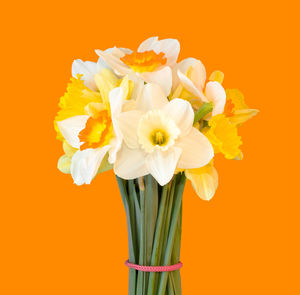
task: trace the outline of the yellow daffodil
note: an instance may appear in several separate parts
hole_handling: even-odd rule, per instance
[[[118,136],[117,128],[114,125],[113,118],[116,113],[121,112],[122,103],[128,99],[131,95],[133,86],[127,76],[120,80],[110,69],[103,68],[100,73],[94,74],[94,81],[98,91],[92,91],[86,86],[80,76],[77,78],[72,78],[66,93],[61,99],[59,105],[61,109],[55,119],[55,127],[57,131],[59,139],[64,140],[64,148],[65,154],[59,159],[58,168],[65,173],[71,173],[75,183],[79,185],[90,182],[98,172],[107,170],[115,160],[116,154],[120,146],[121,141]],[[118,94],[114,100],[110,102],[109,95],[110,91],[119,86],[122,92]]]
[[[140,177],[150,173],[156,179],[160,185],[165,185],[170,181],[174,174],[176,168],[181,169],[190,169],[204,166],[210,162],[214,155],[212,146],[208,140],[200,131],[193,127],[194,113],[190,103],[181,99],[173,99],[170,103],[159,85],[153,84],[146,84],[141,95],[138,99],[135,110],[123,112],[116,118],[124,141],[114,164],[114,171],[120,177],[126,179],[132,179]]]
[[[119,48],[115,48],[110,52],[98,50],[95,51],[101,58],[115,70],[118,75],[127,75],[135,82],[141,80],[150,83],[155,83],[161,86],[164,91],[166,96],[169,95],[172,85],[172,72],[171,68],[175,66],[180,50],[180,45],[178,41],[174,39],[170,39],[158,40],[158,37],[153,37],[143,41],[136,51],[130,51]]]

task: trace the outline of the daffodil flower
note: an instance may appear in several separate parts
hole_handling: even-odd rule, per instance
[[[181,93],[186,89],[191,95],[196,97],[202,102],[212,102],[214,107],[213,106],[212,116],[223,113],[226,101],[226,95],[225,91],[220,82],[216,81],[208,81],[205,86],[206,78],[206,71],[204,66],[201,61],[193,58],[187,58],[179,63],[173,70],[173,96],[177,97],[181,97]]]
[[[73,155],[71,161],[70,171],[76,185],[89,184],[97,173],[101,164],[107,153],[109,156],[108,160],[111,164],[114,162],[122,141],[119,130],[115,122],[115,117],[120,114],[123,100],[123,89],[120,87],[112,92],[114,98],[110,100],[110,111],[104,104],[98,103],[94,103],[93,108],[90,108],[91,115],[81,115],[68,118],[62,121],[58,121],[57,124],[60,131],[67,143],[73,148],[78,149]]]
[[[214,154],[212,146],[209,141],[200,131],[193,127],[194,113],[190,103],[181,99],[173,99],[170,103],[159,85],[153,84],[146,84],[141,95],[138,99],[134,110],[123,112],[115,118],[119,127],[124,141],[114,164],[114,171],[120,177],[126,179],[132,179],[151,174],[158,182],[162,186],[168,183],[173,176],[176,168],[183,169],[198,168],[204,166],[210,162]],[[111,101],[113,99],[113,95],[117,95],[112,93]]]
[[[169,95],[172,85],[172,69],[176,64],[180,49],[180,43],[175,39],[170,39],[158,40],[158,37],[152,37],[142,42],[136,51],[127,53],[123,50],[116,48],[110,52],[98,50],[95,51],[103,60],[113,68],[118,75],[127,75],[135,82],[140,79],[148,83],[155,83],[161,86],[166,96]]]

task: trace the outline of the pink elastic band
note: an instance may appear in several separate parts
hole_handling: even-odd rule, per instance
[[[181,269],[183,265],[181,261],[177,264],[168,266],[143,266],[134,264],[129,262],[129,260],[128,259],[125,263],[126,266],[132,269],[133,269],[144,272],[170,272]]]

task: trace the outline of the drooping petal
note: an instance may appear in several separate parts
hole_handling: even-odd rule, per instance
[[[90,89],[95,91],[97,88],[94,80],[94,76],[97,72],[99,69],[99,65],[96,64],[98,63],[88,61],[84,62],[82,60],[78,59],[73,61],[72,68],[72,76],[76,78],[78,74],[82,75],[82,79],[84,80],[84,84]]]
[[[139,124],[140,119],[144,112],[136,110],[125,112],[124,112],[119,115],[117,121],[118,119],[118,124],[122,132],[123,138],[128,147],[134,149],[138,148],[139,145],[138,140],[138,136],[137,131]]]
[[[180,138],[176,142],[176,146],[182,148],[182,153],[178,163],[178,168],[185,169],[189,169],[202,167],[210,162],[214,155],[214,151],[212,146],[208,139],[200,131],[193,127],[192,127],[191,131],[185,136]]]
[[[208,201],[213,197],[215,193],[218,186],[218,174],[216,170],[213,166],[212,164],[209,164],[205,166],[200,168],[195,169],[191,169],[185,170],[185,174],[187,178],[191,181],[194,188],[198,196],[202,199]]]
[[[187,76],[194,86],[196,88],[201,92],[203,90],[206,79],[206,71],[204,66],[202,62],[201,61],[194,58],[188,58],[183,60],[174,68],[173,75],[173,90],[176,89],[182,79],[183,78],[178,76],[178,71],[179,71],[186,76]]]
[[[164,92],[167,97],[170,93],[172,85],[172,72],[171,68],[167,66],[168,67],[164,67],[161,69],[156,71],[150,72],[145,72],[140,74],[141,77],[148,83],[152,83],[160,85]]]
[[[188,101],[181,99],[175,98],[177,99],[174,99],[166,105],[165,105],[163,109],[164,113],[171,117],[175,122],[178,127],[181,131],[180,137],[181,136],[185,136],[191,129],[193,125],[194,117],[194,112],[191,105]]]
[[[132,149],[128,148],[126,144],[123,144],[119,152],[118,152],[116,161],[114,164],[114,170],[115,174],[124,179],[133,179],[147,175],[149,172],[145,163],[146,153],[144,152],[140,149]]]
[[[160,150],[156,150],[147,156],[146,161],[147,166],[150,174],[156,179],[158,183],[162,186],[166,185],[172,178],[174,174],[177,164],[179,158],[182,152],[180,148],[176,147],[173,147],[164,152]]]
[[[75,184],[79,185],[86,184],[90,184],[93,179],[96,175],[103,159],[110,147],[109,145],[103,147],[95,149],[86,149],[81,151],[77,151],[72,158],[71,167],[71,174],[73,178]]]
[[[208,100],[208,101],[213,102],[214,106],[212,113],[212,116],[218,115],[223,113],[226,102],[226,93],[224,89],[220,83],[218,82],[213,82],[211,81],[207,83],[205,91],[205,95]]]
[[[78,137],[79,133],[84,129],[87,121],[89,117],[88,115],[79,115],[81,116],[77,116],[71,117],[62,121],[58,121],[57,124],[60,131],[63,136],[69,145],[70,145],[75,148],[79,149],[81,144]]]
[[[149,83],[144,86],[142,94],[138,97],[136,107],[137,110],[140,110],[146,112],[150,110],[156,109],[160,109],[169,102],[164,92],[160,86],[156,84],[153,84]]]
[[[66,155],[64,155],[60,157],[58,161],[57,167],[61,172],[66,174],[70,174],[71,158]]]

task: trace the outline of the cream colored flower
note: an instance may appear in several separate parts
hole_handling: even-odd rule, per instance
[[[132,179],[151,174],[158,182],[162,186],[168,183],[173,176],[176,168],[183,169],[199,168],[209,163],[214,154],[212,146],[208,140],[200,131],[193,127],[194,113],[189,102],[181,99],[175,99],[169,102],[162,89],[157,84],[148,84],[144,86],[143,91],[136,104],[135,110],[121,113],[117,118],[118,129],[120,128],[124,142],[117,156],[114,166],[115,173],[120,177],[126,179]]]
[[[220,83],[216,81],[208,81],[205,86],[206,76],[206,71],[204,66],[201,61],[193,58],[189,58],[182,61],[174,68],[173,73],[173,92],[175,92],[174,96],[178,96],[183,89],[184,88],[191,94],[199,99],[203,102],[212,102],[214,106],[212,113],[212,116],[223,113],[226,101],[226,94],[224,89]]]
[[[158,40],[158,37],[153,37],[142,42],[137,51],[131,52],[125,52],[123,49],[115,48],[109,52],[106,51],[96,50],[96,53],[108,64],[115,70],[118,75],[127,75],[135,82],[138,80],[142,80],[148,83],[154,83],[160,85],[164,91],[165,95],[169,95],[172,85],[172,72],[171,68],[175,66],[180,50],[180,43],[175,39],[170,39]]]

